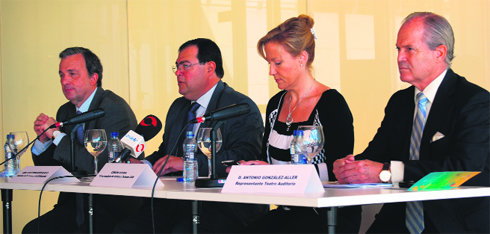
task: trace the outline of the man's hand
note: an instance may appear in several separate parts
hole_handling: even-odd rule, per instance
[[[57,121],[53,118],[48,116],[43,113],[41,113],[36,119],[34,122],[34,129],[36,133],[38,136],[46,129]],[[44,143],[52,138],[52,135],[55,130],[60,130],[57,128],[52,128],[54,129],[50,129],[43,134],[43,135],[39,137],[39,140]]]
[[[343,179],[346,177],[345,173],[345,165],[351,163],[355,161],[355,159],[354,155],[350,154],[352,155],[348,155],[345,157],[334,161],[333,168],[333,172],[335,175],[338,181],[338,182],[343,184],[348,183],[348,182]]]
[[[359,183],[377,183],[381,182],[379,178],[379,174],[382,170],[383,164],[381,163],[369,160],[360,160],[356,161],[353,155],[349,155],[344,158],[339,159],[334,162],[334,166],[333,171],[339,183],[350,183],[354,184]]]
[[[153,167],[154,172],[158,174],[163,166],[168,156],[169,159],[164,169],[162,170],[161,175],[164,175],[170,173],[179,171],[183,171],[183,160],[181,157],[177,157],[168,155],[165,156],[156,161]]]

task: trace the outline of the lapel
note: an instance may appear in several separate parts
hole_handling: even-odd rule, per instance
[[[93,99],[88,110],[89,111],[97,109],[100,105],[104,95],[105,90],[100,87],[98,87]],[[95,121],[90,121],[85,123],[85,129],[92,129],[96,128],[96,124],[98,120],[93,120]]]
[[[401,112],[401,116],[402,122],[400,122],[400,126],[404,126],[400,131],[402,136],[391,136],[396,138],[401,137],[402,141],[402,147],[403,156],[399,160],[408,160],[410,157],[410,153],[411,135],[412,133],[415,108],[415,103],[414,98],[415,87],[411,86],[404,91],[406,91],[404,101],[406,102],[402,105],[400,105],[399,109]],[[404,108],[404,106],[408,106],[408,108]]]
[[[222,94],[224,90],[227,85],[223,82],[220,80],[217,84],[206,110],[205,113],[206,114],[215,110],[219,108],[220,107],[219,105]],[[205,122],[204,124],[207,128],[212,123],[214,123],[214,121],[213,120],[210,124],[209,122]]]
[[[66,116],[60,121],[65,121],[70,119],[76,116],[76,109],[75,105],[69,102],[68,107],[69,107],[67,112],[66,112],[62,114]],[[69,135],[74,127],[76,126],[74,125],[68,125],[62,127],[62,131]]]
[[[70,102],[69,102],[64,105],[63,105],[61,109],[61,113],[59,113],[59,121],[65,121],[72,118],[77,115],[76,113],[76,109],[75,105]],[[99,86],[96,92],[89,108],[89,110],[93,110],[97,108],[100,104],[105,91],[100,87]],[[67,134],[70,135],[75,126],[79,126],[77,125],[68,125],[62,127],[62,131]],[[84,123],[86,124],[84,128],[85,129],[91,129],[95,128],[97,119],[96,121],[91,121]]]
[[[438,89],[425,124],[424,129],[423,135],[421,140],[420,153],[421,160],[425,154],[429,155],[429,148],[431,141],[432,137],[438,132],[447,135],[448,133],[449,122],[451,117],[450,114],[452,112],[453,102],[453,96],[457,90],[457,79],[455,74],[450,68]]]

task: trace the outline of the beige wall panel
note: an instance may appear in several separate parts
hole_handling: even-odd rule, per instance
[[[67,101],[61,91],[58,73],[59,60],[58,55],[64,48],[74,46],[81,46],[89,48],[100,57],[104,68],[103,87],[114,91],[129,101],[127,45],[127,31],[126,2],[122,0],[108,0],[104,1],[92,0],[2,0],[0,3],[2,11],[1,18],[1,35],[2,87],[2,137],[7,131],[22,130],[27,130],[31,139],[35,137],[33,129],[33,122],[37,115],[42,112],[54,117],[58,107]],[[40,192],[14,191],[13,232],[19,234],[26,222],[37,216],[37,203]],[[57,193],[47,193],[43,195],[42,206],[42,212],[50,210],[57,198]],[[21,166],[33,165],[30,152],[21,157]]]

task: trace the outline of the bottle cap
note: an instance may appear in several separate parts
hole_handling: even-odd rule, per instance
[[[193,131],[187,131],[186,134],[186,138],[193,138],[194,136],[194,135]]]
[[[293,136],[296,136],[297,134],[297,130],[293,130]]]
[[[119,133],[117,132],[111,132],[111,136],[112,138],[120,136],[119,135]]]
[[[303,136],[303,130],[297,130],[297,135],[299,136]]]

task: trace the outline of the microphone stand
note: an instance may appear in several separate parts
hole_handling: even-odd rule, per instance
[[[224,122],[222,121],[218,121],[216,125],[213,128],[211,132],[211,138],[212,142],[211,147],[211,174],[209,179],[197,179],[195,182],[195,187],[202,187],[206,188],[215,187],[223,187],[224,183],[223,179],[217,179],[216,168],[216,133],[218,129],[222,126]]]
[[[71,168],[71,172],[75,177],[80,178],[86,176],[88,174],[77,171],[75,160],[75,139],[78,128],[82,126],[83,123],[78,123],[80,124],[75,125],[70,134],[70,142],[71,140],[70,149]]]

